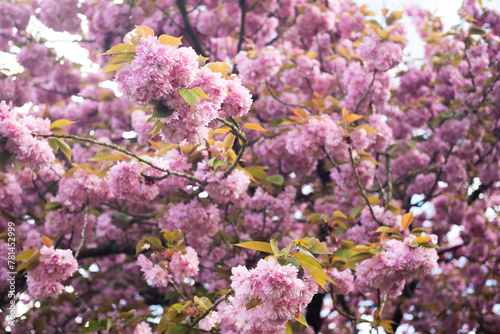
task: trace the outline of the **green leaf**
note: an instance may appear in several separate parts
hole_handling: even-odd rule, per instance
[[[421,243],[420,245],[425,248],[429,248],[438,249],[441,247],[436,244],[434,244],[426,242],[425,243]]]
[[[305,318],[302,313],[297,317],[295,319],[296,321],[303,325],[307,327],[309,327],[309,326]]]
[[[376,254],[368,253],[358,253],[360,254],[356,254],[349,258],[348,262],[353,263],[357,263],[369,258],[373,257]]]
[[[160,334],[164,333],[167,329],[170,322],[171,321],[177,316],[178,312],[173,306],[170,306],[168,310],[168,311],[163,314],[157,327],[158,334]]]
[[[192,91],[199,95],[202,98],[212,99],[202,90],[203,89],[199,87],[195,87],[191,89],[193,90]]]
[[[169,108],[160,102],[158,101],[153,101],[149,104],[151,104],[153,108],[153,113],[152,118],[165,118],[171,116],[175,110]]]
[[[163,34],[158,37],[159,42],[162,44],[176,46],[182,45],[181,38],[182,40],[182,36],[180,37],[179,38],[164,34]]]
[[[170,291],[165,294],[164,301],[168,301],[169,300],[177,297],[178,295],[179,294],[175,291]]]
[[[212,72],[217,72],[222,74],[222,76],[226,75],[227,73],[231,72],[231,68],[227,63],[223,62],[212,62],[204,66],[210,68]]]
[[[378,228],[377,228],[376,232],[385,233],[400,233],[400,230],[397,228],[393,228],[386,226],[382,226]]]
[[[25,262],[25,260],[26,260],[37,251],[34,249],[29,249],[20,253],[16,256],[14,260],[17,261],[21,261]]]
[[[282,255],[278,247],[277,242],[275,239],[271,239],[273,240],[270,240],[270,244],[275,256],[278,256]]]
[[[189,329],[186,327],[182,325],[179,325],[172,327],[166,334],[186,333]],[[197,331],[196,333],[198,333]]]
[[[123,312],[119,313],[119,319],[127,318],[131,316],[137,312],[135,311],[137,310],[133,309],[126,312]]]
[[[483,136],[482,141],[484,143],[493,143],[497,141],[497,139],[494,134],[489,133],[485,133]]]
[[[355,253],[348,249],[340,249],[334,253],[334,257],[337,257],[341,259],[345,262],[347,262],[351,257],[351,256]]]
[[[107,55],[125,53],[134,53],[136,52],[136,48],[133,44],[125,43],[121,43],[114,46],[109,50],[107,52],[103,53],[103,55]]]
[[[327,291],[324,285],[327,280],[334,284],[332,279],[326,274],[320,264],[314,259],[304,254],[296,253],[292,255],[297,259],[299,263],[303,268],[308,270],[310,274],[314,277],[315,281],[322,286],[325,291]]]
[[[430,234],[430,230],[420,227],[414,229],[410,232],[413,234],[417,234],[420,235],[422,233]]]
[[[156,120],[152,130],[150,133],[151,134],[151,138],[155,137],[161,130],[164,124],[164,123],[159,120]]]
[[[62,204],[58,202],[47,202],[45,206],[45,211],[54,211],[59,209],[63,207],[63,204]]]
[[[138,36],[145,36],[143,37],[153,36],[154,38],[155,33],[153,29],[149,27],[145,26],[135,26],[136,29],[135,32]]]
[[[0,153],[0,171],[1,171],[7,167],[11,162],[13,162],[16,156],[16,155],[7,151],[4,151]]]
[[[274,252],[270,244],[271,243],[256,241],[249,241],[251,242],[246,242],[235,244],[233,245],[236,246],[246,248],[263,252],[274,254]]]
[[[251,298],[247,296],[246,298],[245,296],[245,305],[247,310],[250,310],[256,307],[257,306],[262,304],[262,300],[259,298]]]
[[[218,157],[214,157],[209,160],[209,165],[215,170],[220,166],[225,165],[229,162],[225,161],[223,161],[217,158]]]
[[[403,11],[393,11],[386,19],[386,24],[389,26],[394,22],[402,18]]]
[[[131,53],[124,53],[122,54],[118,54],[114,55],[109,59],[108,64],[109,65],[120,65],[124,63],[128,63],[135,59],[135,53],[129,54]]]
[[[469,34],[472,35],[480,35],[485,34],[485,31],[481,28],[477,26],[473,25],[469,27]]]
[[[332,254],[327,248],[325,244],[319,241],[319,239],[315,238],[306,238],[309,242],[309,250],[314,253],[319,254]]]
[[[363,205],[359,205],[352,209],[352,210],[350,214],[351,219],[352,218],[355,218],[360,212],[361,214],[362,208],[363,210]]]
[[[136,247],[136,254],[137,254],[143,251],[142,247],[146,244],[149,244],[150,246],[149,250],[150,249],[162,249],[163,247],[161,241],[157,238],[150,236],[145,238],[144,238],[138,242],[137,246]]]
[[[69,145],[63,141],[57,138],[51,138],[47,141],[56,154],[59,148],[63,154],[67,157],[70,162],[71,160],[71,149]]]
[[[295,266],[297,268],[299,268],[300,265],[298,261],[294,258],[286,258],[278,257],[277,260],[278,264],[282,266],[287,266],[285,265],[291,264]]]
[[[246,128],[258,131],[269,131],[265,129],[261,126],[261,125],[253,123],[247,123],[242,126],[245,128]]]
[[[191,89],[186,89],[182,88],[178,90],[178,91],[182,98],[189,104],[192,109],[193,107],[193,105],[201,98],[200,95]]]
[[[101,321],[89,320],[82,329],[82,333],[85,334],[92,333],[96,332],[105,328],[107,324],[107,320],[99,320]]]
[[[265,179],[271,183],[275,184],[279,186],[281,186],[282,185],[284,181],[284,177],[281,175],[277,174],[275,175],[269,176]]]
[[[329,221],[328,217],[326,215],[318,213],[313,213],[315,214],[312,214],[308,217],[307,222],[309,222],[313,225],[320,225],[324,223],[328,223]]]
[[[112,72],[118,69],[122,66],[122,63],[118,64],[108,64],[105,69],[101,74],[108,73],[108,72]]]
[[[70,121],[65,119],[62,119],[54,121],[52,124],[51,124],[49,129],[51,130],[55,128],[61,128],[75,123],[78,121]]]

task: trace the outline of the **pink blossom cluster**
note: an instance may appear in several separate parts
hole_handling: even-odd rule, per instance
[[[373,242],[375,237],[377,234],[375,232],[379,226],[377,222],[373,218],[369,209],[368,208],[364,208],[360,216],[359,223],[348,229],[347,231],[340,235],[340,238],[352,241],[357,244],[363,244]],[[390,211],[385,211],[384,208],[378,205],[373,205],[372,209],[376,218],[385,226],[399,228],[401,228],[401,215],[395,215]]]
[[[334,267],[326,270],[328,275],[335,283],[333,284],[329,284],[331,291],[336,294],[341,295],[347,295],[351,293],[355,290],[354,276],[349,269],[346,269],[341,271]]]
[[[0,16],[2,19],[0,22],[0,51],[5,52],[10,52],[10,48],[13,42],[20,41],[20,33],[18,37],[18,32],[26,30],[32,11],[29,5],[30,4],[17,2],[12,3],[8,1],[0,1]],[[13,32],[17,30],[17,34]]]
[[[159,261],[161,262],[159,264],[155,264],[144,255],[140,253],[137,259],[137,263],[144,274],[145,279],[152,282],[153,286],[162,287],[167,287],[169,282],[175,281],[180,284],[184,283],[186,279],[188,279],[198,274],[199,266],[198,254],[193,248],[188,246],[184,250],[176,252],[172,255],[170,260]]]
[[[367,36],[364,37],[358,49],[360,57],[366,62],[366,66],[369,71],[386,71],[398,65],[403,59],[403,53],[401,45],[403,43],[391,41],[383,41],[374,31],[370,31]]]
[[[71,33],[78,33],[81,29],[81,20],[77,15],[81,10],[81,5],[78,0],[65,0],[61,1],[49,0],[36,0],[31,2],[33,9],[41,8],[37,11],[39,20],[48,27],[58,31],[67,31]]]
[[[61,282],[72,276],[74,272],[78,269],[78,264],[76,260],[73,256],[72,251],[68,249],[64,250],[60,249],[55,250],[52,245],[49,249],[44,245],[40,252],[39,264],[27,273],[27,279],[28,291],[31,297],[37,300],[49,297],[54,297],[62,293],[64,287]]]
[[[303,156],[312,156],[318,159],[325,156],[324,149],[335,158],[341,161],[348,161],[348,147],[345,130],[335,121],[330,117],[327,116],[320,119],[313,117],[309,118],[308,123],[287,133],[286,138],[286,149],[291,154]]]
[[[198,327],[203,330],[205,331],[209,331],[214,327],[215,327],[217,323],[220,323],[220,316],[219,316],[217,311],[212,311],[209,315],[200,320],[199,324],[198,322]]]
[[[162,265],[155,264],[147,258],[143,254],[139,254],[137,258],[137,264],[140,266],[141,270],[144,274],[144,278],[148,281],[152,282],[152,286],[161,287],[167,287],[169,282],[172,280],[172,277],[169,269]]]
[[[180,284],[184,282],[185,280],[194,276],[198,274],[199,268],[199,262],[197,253],[192,247],[188,246],[184,250],[177,252],[173,255],[169,265],[170,269],[174,276],[175,281]]]
[[[298,16],[296,20],[296,24],[291,27],[285,34],[285,38],[295,44],[299,44],[300,39],[310,41],[312,36],[316,36],[319,33],[330,31],[335,32],[336,28],[337,19],[334,12],[329,8],[317,3],[301,3],[301,1],[296,1],[296,5],[305,5],[303,14]]]
[[[124,95],[133,101],[145,104],[152,101],[156,101],[174,112],[171,116],[158,119],[164,123],[161,133],[164,140],[173,143],[187,142],[193,144],[197,144],[202,140],[208,138],[209,128],[216,117],[241,116],[249,111],[251,104],[251,94],[242,84],[241,80],[237,78],[224,79],[220,72],[214,72],[208,67],[199,68],[198,56],[192,48],[179,47],[161,44],[158,39],[151,37],[141,38],[141,42],[136,49],[136,56],[132,62],[124,64],[116,73],[115,79]],[[185,89],[200,88],[208,97],[198,99],[191,107],[178,92],[180,88]],[[139,127],[139,123],[134,126]]]
[[[312,276],[306,276],[302,279],[298,277],[298,269],[292,265],[280,266],[272,256],[266,261],[261,259],[255,268],[250,271],[242,265],[232,269],[232,282],[231,286],[235,292],[235,296],[227,303],[223,302],[219,307],[219,313],[222,333],[244,333],[248,334],[279,333],[285,333],[285,323],[295,317],[309,303],[316,292],[317,288]]]
[[[282,65],[282,61],[280,52],[271,48],[259,50],[257,57],[253,56],[250,57],[246,51],[241,51],[236,55],[235,60],[239,75],[245,83],[251,83],[255,85],[264,84],[276,75]]]
[[[198,199],[194,199],[187,203],[179,203],[171,206],[160,219],[159,217],[158,224],[161,229],[166,229],[170,231],[180,229],[185,232],[184,233],[188,242],[198,253],[205,254],[211,237],[215,235],[219,229],[220,216],[216,205],[212,204],[205,207]]]
[[[382,72],[373,73],[362,67],[357,61],[349,65],[343,75],[342,79],[346,88],[347,92],[345,99],[341,102],[341,106],[346,107],[350,114],[351,113],[364,114],[370,102],[378,106],[384,105],[390,99],[390,77],[388,73]],[[362,98],[368,90],[372,81],[373,84],[368,95],[362,100]],[[375,76],[375,80],[373,82],[373,76]],[[360,104],[358,108],[358,103]]]
[[[153,334],[153,332],[150,326],[147,322],[143,321],[144,322],[140,322],[137,326],[135,326],[133,334]]]
[[[204,188],[216,203],[224,204],[230,202],[237,202],[246,191],[250,183],[250,178],[243,170],[235,169],[227,177],[223,177],[228,167],[225,168],[219,167],[215,170],[205,161],[198,163],[198,168],[194,175],[194,176],[208,184]]]
[[[17,155],[17,159],[22,163],[26,164],[28,168],[39,168],[49,165],[55,158],[54,154],[46,139],[39,140],[31,134],[37,132],[44,134],[49,133],[50,120],[46,119],[36,118],[29,116],[17,119],[13,109],[6,104],[5,101],[0,101],[0,137],[4,137],[6,141],[0,142],[0,151],[7,151]]]
[[[160,119],[165,123],[162,129],[162,135],[165,140],[172,143],[178,143],[186,141],[192,144],[198,143],[203,139],[208,138],[209,128],[211,121],[215,119],[221,109],[222,104],[228,95],[227,84],[226,80],[221,77],[221,73],[212,71],[205,66],[197,71],[197,76],[188,88],[200,87],[210,98],[201,98],[191,107],[178,93],[165,104],[171,109],[175,111],[173,115],[167,118]]]
[[[123,64],[117,71],[115,77],[119,89],[128,99],[141,103],[147,103],[152,100],[158,101],[166,103],[179,88],[186,88],[194,81],[198,67],[198,56],[192,48],[179,48],[175,46],[162,44],[155,38],[151,36],[147,38],[141,38],[141,44],[136,47],[136,56],[132,62]]]
[[[90,205],[94,205],[105,202],[113,197],[108,183],[106,179],[102,178],[95,174],[91,174],[83,169],[78,169],[73,175],[72,177],[64,176],[59,183],[59,187],[57,195],[54,200],[63,204],[71,206],[75,210],[80,209],[88,200]]]
[[[45,45],[41,44],[35,44],[29,47],[25,46],[22,47],[20,52],[17,56],[17,60],[25,69],[29,71],[32,77],[41,77],[45,76],[49,74],[52,68],[50,61],[49,55],[49,51]]]
[[[359,263],[356,269],[356,277],[355,284],[359,291],[366,293],[379,289],[384,292],[393,297],[400,295],[407,279],[418,276],[424,276],[430,274],[437,265],[438,256],[436,250],[431,248],[427,248],[420,246],[412,248],[406,243],[412,243],[416,236],[412,236],[402,241],[391,239],[383,242],[384,250],[380,253],[371,258]],[[436,238],[432,237],[431,242],[437,242]]]
[[[14,107],[20,107],[33,100],[33,91],[29,81],[24,78],[20,77],[6,77],[4,78],[0,78],[0,100],[5,100],[6,103],[10,104]]]
[[[164,174],[156,169],[141,163],[136,160],[129,161],[120,161],[109,170],[107,175],[109,186],[112,192],[117,198],[129,200],[135,202],[144,202],[153,200],[159,193],[159,182],[153,179]],[[155,163],[158,160],[152,159]]]

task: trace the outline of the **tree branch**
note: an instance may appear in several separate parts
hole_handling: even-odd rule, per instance
[[[83,247],[85,240],[85,234],[88,222],[89,208],[89,199],[87,196],[87,201],[85,209],[84,224],[82,228],[81,234],[81,238],[80,243],[75,253],[75,259],[77,259],[80,252]]]
[[[361,104],[366,97],[370,91],[374,83],[377,71],[376,69],[373,74],[373,77],[371,82],[368,88],[361,98],[358,102],[355,109],[353,113],[356,114],[357,114],[358,111],[361,105]]]
[[[119,244],[115,242],[110,242],[110,243],[98,246],[97,248],[88,248],[80,250],[79,258],[80,260],[88,258],[105,256],[117,254],[121,254],[134,255],[135,257],[136,252],[135,247],[131,245],[125,244]]]
[[[241,147],[235,160],[224,174],[224,178],[231,174],[232,171],[236,168],[244,153],[248,145],[248,139],[247,139],[245,134],[241,130],[237,124],[238,124],[235,120],[234,123],[228,121],[220,117],[215,118],[222,123],[230,128],[232,133],[242,141],[242,147]]]
[[[241,11],[240,31],[239,36],[237,48],[237,54],[241,49],[241,48],[244,38],[246,19],[246,1],[244,0],[239,0],[239,6],[241,10]]]
[[[85,142],[114,149],[127,155],[133,157],[139,161],[156,169],[165,173],[185,178],[198,183],[202,185],[206,185],[206,182],[198,179],[193,176],[183,173],[159,167],[146,160],[135,154],[117,145],[98,141],[88,138],[81,137],[73,135],[60,135],[50,134],[46,135],[42,134],[32,134],[36,137],[49,138],[56,138],[71,139],[77,141]]]
[[[186,5],[184,0],[176,0],[176,5],[181,13],[184,25],[184,30],[186,31],[190,38],[193,44],[194,48],[197,53],[202,55],[203,57],[207,57],[207,55],[203,49],[200,42],[198,37],[194,31],[191,25],[189,18],[188,13],[186,9]]]
[[[348,151],[349,149],[349,154],[352,167],[355,175],[358,187],[363,198],[368,207],[374,221],[378,223],[379,225],[383,225],[378,219],[375,215],[375,214],[366,194],[363,187],[361,183],[360,177],[355,165],[354,159],[353,158],[352,149],[349,145]]]

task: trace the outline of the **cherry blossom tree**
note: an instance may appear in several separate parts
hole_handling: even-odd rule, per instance
[[[477,0],[465,0],[459,12],[461,23],[445,32],[440,18],[418,7],[375,13],[351,0],[323,1],[289,0],[131,0],[125,1],[39,0],[27,1],[5,0],[0,2],[0,51],[15,56],[20,69],[1,68],[0,83],[0,288],[3,326],[12,333],[351,333],[355,332],[500,333],[500,230],[500,12]],[[97,74],[64,57],[33,29],[34,24],[70,34],[75,44],[87,49]],[[411,61],[405,54],[407,26],[400,23],[402,16],[410,17],[425,45],[424,59]]]

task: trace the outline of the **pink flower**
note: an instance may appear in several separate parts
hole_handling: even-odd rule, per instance
[[[159,193],[158,185],[153,181],[149,182],[142,174],[145,172],[146,168],[137,161],[133,160],[129,162],[120,161],[109,170],[108,175],[108,179],[109,185],[113,193],[116,197],[136,202],[152,201]]]
[[[116,72],[115,79],[124,95],[133,101],[141,103],[146,103],[151,100],[166,102],[171,98],[172,94],[176,93],[179,88],[187,88],[194,80],[198,70],[198,57],[192,48],[179,48],[175,46],[162,44],[154,37],[141,38],[141,44],[136,47],[136,56],[132,62],[126,63]]]
[[[143,321],[144,322],[139,323],[135,328],[133,334],[153,334],[153,333],[149,324],[148,323]]]
[[[216,204],[205,206],[196,199],[186,203],[179,203],[171,206],[159,220],[158,222],[160,229],[174,230],[179,229],[183,230],[189,244],[199,253],[204,253],[207,249],[211,237],[215,235],[219,229],[220,216]]]
[[[186,279],[191,277],[197,274],[199,270],[199,264],[198,257],[196,251],[192,248],[188,246],[186,249],[180,252],[176,252],[173,256],[169,266],[174,275],[174,277],[177,283],[183,283]]]
[[[152,286],[163,287],[167,287],[172,278],[169,270],[162,268],[160,265],[154,264],[149,260],[142,254],[139,254],[137,258],[137,263],[141,268],[141,270],[144,274],[144,278],[148,281],[152,281]]]
[[[231,328],[239,333],[281,333],[286,322],[290,320],[310,302],[317,289],[316,284],[311,276],[306,276],[302,279],[298,278],[298,269],[292,265],[280,266],[273,257],[269,257],[268,261],[260,260],[256,268],[249,271],[245,267],[241,266],[232,269],[233,276],[231,276],[232,282],[231,286],[235,292],[235,298],[230,300],[231,304],[223,304],[219,311],[222,329]]]
[[[75,258],[74,258],[71,250],[65,250],[59,249],[55,250],[53,246],[48,248],[44,245],[40,252],[39,264],[33,269],[28,272],[27,276],[28,290],[31,296],[35,299],[43,299],[49,297],[54,297],[61,293],[64,286],[60,282],[72,276],[74,272],[78,269],[78,264]]]
[[[209,331],[220,321],[219,318],[219,317],[216,311],[212,311],[209,315],[204,318],[198,323],[198,327],[203,330],[205,331]]]

